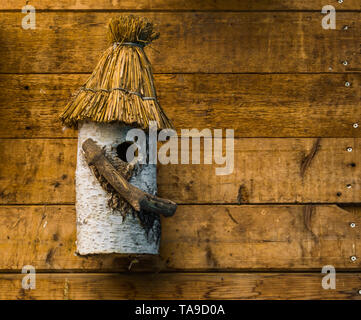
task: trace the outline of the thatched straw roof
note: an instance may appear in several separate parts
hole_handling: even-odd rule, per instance
[[[92,74],[86,82],[75,94],[62,113],[60,117],[64,124],[71,127],[76,127],[78,121],[87,120],[98,122],[118,122],[147,129],[150,121],[157,121],[159,129],[172,128],[172,124],[163,111],[158,102],[150,63],[145,54],[143,47],[159,37],[159,34],[153,31],[153,25],[144,18],[132,16],[123,16],[109,20],[109,37],[111,45],[104,53]]]

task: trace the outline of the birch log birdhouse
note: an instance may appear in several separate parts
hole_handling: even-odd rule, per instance
[[[77,249],[78,253],[83,255],[90,254],[118,253],[131,254],[158,254],[161,229],[159,213],[170,216],[176,211],[176,204],[169,200],[161,199],[155,196],[157,190],[156,175],[156,164],[141,163],[136,155],[136,148],[133,148],[134,159],[129,159],[129,149],[133,143],[126,140],[128,132],[135,128],[147,130],[153,120],[159,129],[173,128],[171,123],[158,103],[151,66],[143,48],[158,38],[159,34],[153,31],[153,24],[141,17],[124,16],[109,20],[110,46],[104,53],[88,80],[74,95],[60,116],[66,126],[78,128],[78,142],[76,176]],[[146,136],[147,144],[150,139]]]

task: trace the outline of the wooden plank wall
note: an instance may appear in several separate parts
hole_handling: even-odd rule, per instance
[[[2,0],[0,4],[0,93],[0,299],[324,299],[359,299],[361,286],[360,264],[361,210],[361,176],[360,172],[361,126],[360,100],[361,96],[361,4],[359,0],[331,1],[337,11],[336,30],[324,30],[321,26],[323,0],[301,0],[256,1],[234,0],[219,1],[139,0],[47,0],[27,1],[37,9],[35,30],[22,30],[21,25],[23,0]],[[164,220],[160,257],[123,257],[116,255],[82,257],[75,254],[76,231],[74,201],[74,173],[76,161],[76,131],[62,128],[57,116],[72,92],[85,81],[106,45],[106,24],[109,18],[124,12],[147,16],[157,24],[162,37],[146,50],[153,65],[161,104],[178,128],[235,128],[235,171],[230,176],[215,176],[216,165],[181,165],[159,166],[159,195],[176,200],[180,205],[175,217]],[[21,267],[32,264],[37,270],[36,290],[22,290],[21,285]],[[332,264],[337,270],[336,290],[323,290],[321,268]]]

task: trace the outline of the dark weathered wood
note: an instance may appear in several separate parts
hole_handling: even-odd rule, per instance
[[[157,23],[162,36],[151,46],[156,50],[146,49],[155,73],[192,73],[196,72],[207,73],[278,72],[345,72],[361,70],[361,56],[358,51],[361,38],[361,12],[337,12],[337,30],[326,30],[322,28],[321,21],[324,15],[319,12],[250,12],[168,12],[146,13],[139,13]],[[36,30],[24,30],[19,26],[24,15],[20,12],[1,13],[0,21],[1,25],[0,68],[1,73],[91,72],[103,51],[107,48],[106,24],[110,18],[120,14],[105,12],[49,12],[37,13]],[[343,60],[349,61],[347,67],[342,64]],[[344,25],[350,25],[349,30],[343,30]]]
[[[112,254],[85,256],[76,256],[76,216],[74,206],[45,206],[0,206],[0,270],[17,271],[27,264],[33,265],[39,271],[94,271],[113,272],[130,270],[134,272],[145,271],[176,271],[185,270],[189,271],[226,270],[311,270],[319,272],[322,266],[331,264],[338,270],[359,270],[361,265],[359,254],[361,250],[361,208],[344,209],[331,205],[304,206],[300,205],[284,206],[260,205],[256,206],[216,205],[187,206],[180,205],[176,215],[170,219],[162,218],[162,236],[159,257],[132,256],[128,257]],[[354,262],[349,258],[354,255],[358,258]],[[355,223],[355,228],[350,227],[350,223]]]
[[[135,275],[125,274],[36,274],[36,290],[25,290],[21,288],[22,274],[2,274],[0,278],[0,299],[51,299],[64,300],[73,299],[80,300],[107,299],[111,300],[122,299],[140,299],[145,300],[159,299],[163,300],[172,299],[197,299],[201,300],[234,299],[334,299],[359,300],[361,296],[358,292],[360,288],[360,273],[351,273],[345,274],[337,273],[335,290],[325,290],[322,286],[322,278],[325,274],[317,273],[234,273],[211,273],[201,274],[197,273],[139,274]]]
[[[361,137],[361,130],[355,130],[351,125],[361,119],[359,104],[361,97],[361,73],[359,74],[224,74],[183,74],[171,75],[159,74],[155,75],[155,81],[161,105],[178,130],[190,128],[233,128],[237,137]],[[0,90],[2,94],[0,101],[0,138],[52,137],[77,137],[77,131],[68,129],[63,131],[58,116],[72,93],[84,83],[88,75],[0,75]],[[343,85],[347,80],[353,85],[348,88]]]
[[[218,10],[222,11],[227,10],[315,10],[320,11],[325,4],[322,0],[307,1],[293,0],[280,0],[276,1],[262,0],[253,1],[241,0],[229,0],[225,1],[219,0],[214,1],[206,0],[154,0],[150,1],[146,0],[111,0],[63,0],[59,1],[45,0],[28,1],[36,7],[36,9],[47,10],[61,9],[62,10],[203,10]],[[346,10],[360,10],[361,6],[359,0],[347,0],[340,4],[336,1],[329,2],[335,7],[337,11]],[[21,9],[26,3],[21,0],[2,0],[0,4],[0,10]]]
[[[105,156],[100,146],[97,145],[95,141],[89,138],[81,145],[88,165],[94,165],[98,171],[107,181],[122,197],[125,200],[137,211],[150,212],[163,215],[167,217],[171,216],[176,212],[177,204],[167,199],[163,199],[147,193],[132,185],[117,171]]]
[[[158,196],[168,198],[177,203],[303,203],[360,203],[361,175],[360,153],[361,139],[337,139],[329,138],[321,139],[319,148],[302,176],[304,160],[311,152],[317,139],[287,139],[250,138],[248,139],[234,139],[234,172],[228,175],[217,176],[215,169],[225,165],[194,164],[158,165]],[[38,139],[0,139],[0,181],[0,204],[75,203],[74,174],[76,163],[76,140]],[[347,147],[353,147],[352,152],[347,151]],[[203,155],[201,151],[201,163],[203,163]],[[350,184],[351,188],[346,187]]]

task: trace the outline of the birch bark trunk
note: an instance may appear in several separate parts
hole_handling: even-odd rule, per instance
[[[136,215],[129,214],[124,218],[119,210],[113,209],[109,207],[108,202],[109,194],[104,190],[86,162],[82,148],[83,142],[91,137],[99,146],[105,146],[105,151],[108,157],[117,157],[117,146],[125,141],[126,133],[131,128],[118,124],[109,124],[89,122],[79,123],[76,177],[76,203],[77,225],[77,252],[82,255],[93,254],[115,253],[132,254],[159,254],[160,224],[160,219],[154,220],[153,225],[148,232],[142,227],[139,220]],[[134,173],[133,177],[129,181],[130,183],[146,192],[155,195],[157,190],[156,175],[156,165],[147,165],[142,165],[141,169]]]

